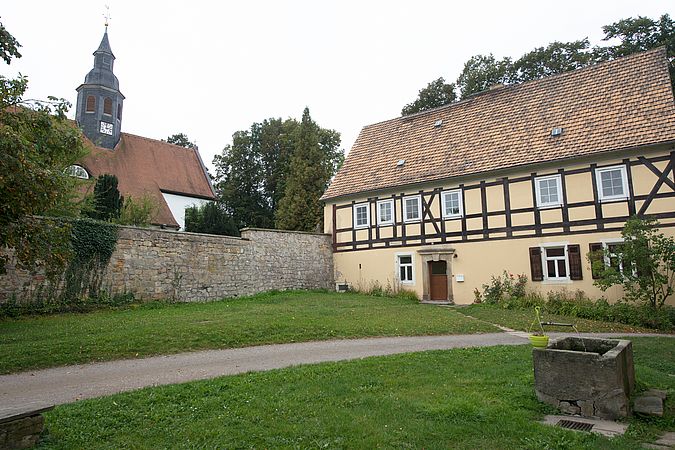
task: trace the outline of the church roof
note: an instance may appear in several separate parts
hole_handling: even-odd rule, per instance
[[[93,177],[105,174],[113,174],[118,177],[120,193],[127,198],[131,196],[136,199],[146,194],[153,198],[159,207],[152,224],[179,227],[161,193],[173,194],[212,200],[216,197],[197,149],[186,148],[160,141],[127,133],[121,133],[121,138],[114,150],[98,147],[86,139],[90,152],[80,163]]]
[[[109,54],[114,58],[115,58],[114,54],[112,52],[109,41],[107,32],[107,28],[100,43],[100,44],[98,48],[94,53],[95,54],[100,52]]]
[[[533,164],[655,144],[675,142],[675,107],[665,48],[657,49],[530,82],[494,89],[443,107],[366,126],[361,131],[343,165],[322,197],[326,199],[485,173],[501,169],[521,167]],[[551,132],[555,128],[563,128],[562,134],[556,136]]]

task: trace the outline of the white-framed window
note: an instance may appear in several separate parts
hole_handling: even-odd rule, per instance
[[[403,214],[405,222],[411,222],[420,221],[421,217],[421,198],[418,194],[418,196],[403,197]]]
[[[398,281],[402,284],[414,284],[413,254],[396,254],[396,265],[397,277]]]
[[[628,187],[627,174],[625,165],[621,165],[597,169],[596,168],[595,174],[597,183],[598,195],[600,201],[607,201],[628,199],[629,194]]]
[[[563,281],[570,280],[570,272],[568,250],[566,243],[552,243],[541,246],[542,263],[543,269],[544,280],[557,281]]]
[[[441,197],[442,201],[443,217],[446,218],[458,218],[463,216],[463,211],[462,194],[461,189],[452,190],[443,192]]]
[[[86,180],[90,178],[89,174],[86,169],[79,165],[72,165],[68,167],[67,167],[64,172],[68,175],[78,178]]]
[[[388,200],[382,200],[377,202],[377,224],[380,226],[393,224],[394,220],[394,202],[392,198]]]
[[[611,239],[602,241],[602,244],[604,252],[604,262],[607,267],[613,267],[621,273],[623,273],[623,263],[621,255],[621,248],[624,242],[624,240],[620,238],[616,239]]]
[[[546,176],[535,178],[535,189],[538,208],[548,208],[560,206],[563,202],[561,175],[552,175],[550,176]]]
[[[363,204],[358,204],[354,205],[353,210],[353,218],[354,228],[367,228],[370,224],[370,206],[367,202]]]

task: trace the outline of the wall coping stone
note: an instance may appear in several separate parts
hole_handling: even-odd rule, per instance
[[[251,231],[258,232],[286,233],[293,234],[299,234],[319,236],[333,236],[328,233],[322,233],[301,231],[291,230],[271,229],[250,227],[247,227],[240,230],[242,233]]]
[[[171,230],[148,227],[141,227],[125,225],[117,225],[121,229],[125,229],[167,234],[173,236],[198,236],[210,238],[230,240],[239,241],[249,241],[249,239],[241,237],[225,235],[220,235],[203,233],[199,233],[180,231]]]
[[[35,416],[51,410],[54,408],[54,405],[50,405],[44,406],[44,403],[43,406],[36,408],[28,408],[24,407],[5,410],[0,411],[0,424],[18,420],[23,418]]]

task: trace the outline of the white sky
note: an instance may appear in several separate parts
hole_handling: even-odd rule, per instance
[[[299,118],[306,105],[321,127],[336,129],[342,136],[342,148],[349,150],[363,125],[397,117],[402,107],[416,98],[418,90],[440,76],[454,82],[468,57],[481,53],[517,57],[533,48],[556,40],[567,41],[588,37],[593,45],[601,42],[601,26],[628,17],[640,15],[656,18],[664,13],[675,14],[673,1],[570,1],[461,2],[416,0],[360,1],[179,1],[71,0],[64,2],[25,0],[3,1],[0,21],[20,41],[22,57],[8,66],[0,61],[0,73],[9,77],[21,73],[30,77],[27,98],[63,97],[75,104],[77,88],[93,65],[93,54],[104,32],[104,5],[109,3],[112,18],[109,29],[110,45],[116,57],[115,68],[125,100],[122,131],[158,139],[183,131],[197,144],[207,166],[231,139],[232,134],[268,117]]]

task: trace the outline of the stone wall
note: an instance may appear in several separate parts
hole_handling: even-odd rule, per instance
[[[259,229],[243,229],[241,238],[128,227],[120,227],[117,245],[104,276],[103,288],[112,294],[133,293],[137,299],[167,299],[179,301],[201,301],[248,295],[275,289],[292,289],[333,288],[333,262],[330,235]],[[14,294],[19,298],[23,298],[45,279],[39,275],[31,275],[8,264],[8,274],[0,276],[0,302]]]

